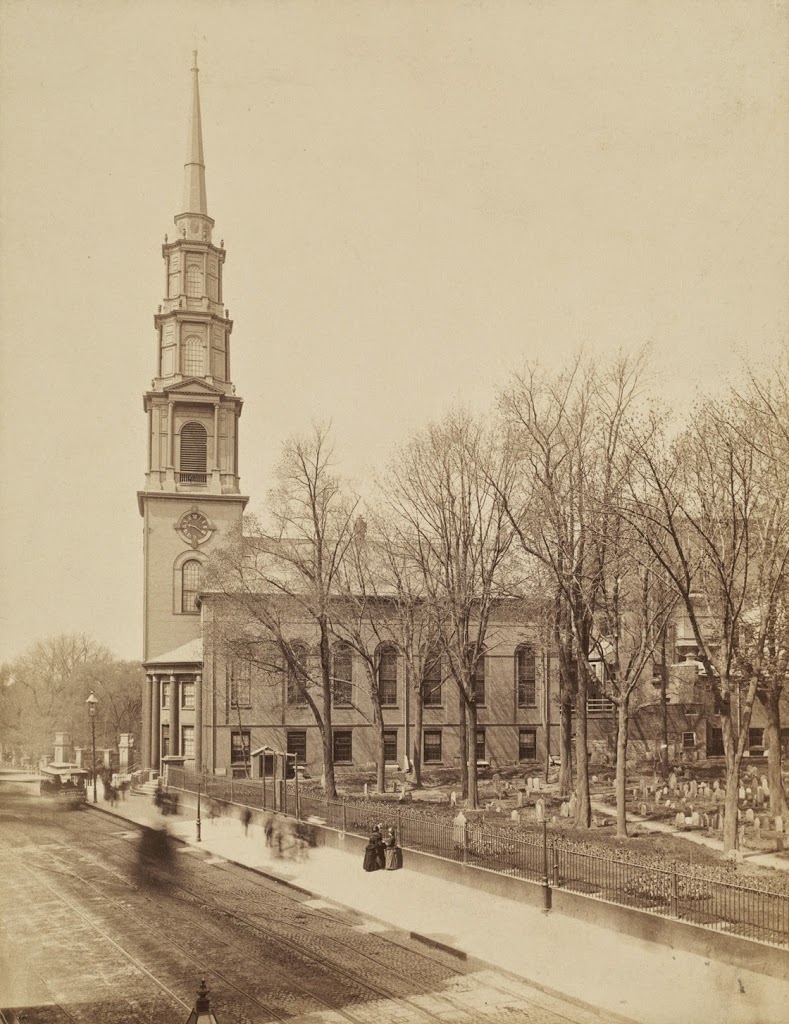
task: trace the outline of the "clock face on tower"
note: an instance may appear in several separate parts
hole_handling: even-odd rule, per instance
[[[205,515],[195,507],[181,515],[176,527],[178,533],[194,548],[208,539],[211,535],[214,529]]]

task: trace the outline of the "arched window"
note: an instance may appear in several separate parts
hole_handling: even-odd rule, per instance
[[[348,706],[352,704],[353,695],[352,682],[352,650],[347,644],[339,644],[334,648],[332,661],[333,702],[335,706]]]
[[[398,697],[397,686],[398,653],[395,647],[388,646],[381,649],[379,653],[378,674],[378,690],[380,705],[396,706]]]
[[[201,569],[201,562],[195,559],[190,559],[182,565],[182,583],[181,606],[182,612],[197,612],[197,597],[199,592]]]
[[[187,267],[186,274],[187,297],[202,297],[203,291],[203,277],[201,268],[198,265],[192,264]]]
[[[204,346],[201,338],[195,336],[191,336],[185,339],[182,349],[182,372],[187,375],[194,376],[201,376],[205,374],[204,365]]]
[[[486,701],[485,686],[485,656],[484,651],[480,651],[470,682],[472,692],[474,693],[477,705],[484,705]],[[473,647],[470,647],[468,651],[469,659],[473,658]]]
[[[179,479],[181,483],[205,483],[207,468],[207,431],[200,423],[189,422],[182,427],[180,435],[180,448]]]
[[[307,670],[308,649],[306,645],[298,640],[290,646],[295,665],[289,663],[287,673],[287,704],[292,705],[306,705],[306,698],[304,694],[304,688],[306,684],[306,675],[301,669]]]
[[[521,645],[516,649],[515,656],[516,666],[517,700],[519,707],[536,707],[536,661],[533,649],[528,645]]]

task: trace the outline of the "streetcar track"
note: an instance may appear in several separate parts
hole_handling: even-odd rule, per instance
[[[222,908],[224,915],[233,918],[260,938],[271,942],[272,938],[288,946],[304,958],[312,961],[326,971],[343,975],[351,985],[365,990],[379,999],[404,1005],[424,1018],[445,1023],[446,1017],[439,1016],[405,996],[398,996],[395,992],[383,990],[359,979],[330,960],[320,957],[278,934],[274,935],[268,934],[252,920]],[[247,991],[241,989],[225,975],[213,967],[203,963],[181,943],[173,939],[172,935],[168,935],[168,941],[213,976],[221,980],[275,1018],[282,1021],[290,1020],[292,1015],[283,1016],[280,1012],[262,1002]],[[354,1014],[342,1005],[329,1003],[315,991],[287,978],[287,985],[297,988],[311,999],[322,1004],[326,1008],[357,1024],[367,1024],[370,1015],[362,1017]],[[87,884],[104,899],[129,916],[134,916],[129,908],[101,892],[98,886],[71,872],[71,877],[83,887]],[[460,1014],[466,1019],[490,1022],[490,1017],[475,1017],[469,1010],[434,992],[428,992],[431,997],[446,1002],[453,1011]],[[194,902],[200,895],[177,885]],[[270,974],[272,961],[258,958],[260,963],[265,965]],[[48,849],[46,854],[56,859],[55,850]],[[229,943],[239,951],[243,948],[237,943]],[[133,954],[124,951],[128,958],[134,961]],[[64,878],[69,876],[69,872],[65,871],[60,873]],[[70,902],[61,896],[62,901],[71,907]],[[87,915],[79,914],[89,923]],[[98,931],[103,932],[99,926],[94,925]],[[58,896],[57,891],[47,886]],[[277,971],[281,978],[283,973]]]
[[[396,994],[391,983],[382,978],[385,988],[361,981],[335,959],[322,956],[291,938],[294,931],[298,937],[324,946],[328,943],[338,951],[334,956],[345,954],[374,966],[377,973],[413,985],[414,975],[404,973],[386,961],[386,950],[374,954],[361,947],[362,937],[354,943],[339,937],[335,932],[345,929],[356,935],[355,927],[340,915],[348,914],[363,920],[365,916],[338,904],[337,910],[305,906],[304,901],[284,882],[247,868],[247,879],[254,887],[262,890],[275,905],[277,911],[267,921],[267,928],[227,904],[249,903],[249,897],[233,895],[224,887],[213,886],[212,895],[220,912],[266,942],[275,940],[325,971],[343,975],[353,988],[362,988],[376,998],[399,1003],[424,1018],[445,1022],[446,1014],[435,1014],[409,996]],[[480,979],[441,958],[422,949],[416,950],[407,941],[400,941],[395,935],[387,934],[385,939],[377,934],[382,943],[388,943],[405,953],[412,959],[423,963],[442,973],[440,979],[429,981],[425,976],[423,994],[445,1005],[464,1020],[491,1022],[491,1014],[477,1015],[472,1009],[457,1002],[449,995],[436,989],[450,977],[465,980],[467,988],[497,994],[553,1015],[558,1020],[572,1019],[553,1006],[549,1007],[522,990],[529,982],[513,979],[515,988]],[[99,832],[88,835],[80,831],[80,839],[98,848],[104,857],[109,856],[127,866],[134,866],[134,858],[125,856],[118,840],[127,842],[145,826],[130,820],[122,833]],[[341,1006],[330,1004],[313,990],[289,980],[290,985],[300,990],[302,994],[354,1022],[359,1019]],[[212,966],[207,970],[279,1020],[289,1019],[241,989]],[[52,847],[59,846],[70,854],[80,856],[81,851],[69,843],[48,844],[47,854],[64,864],[63,858],[57,858]],[[202,897],[179,880],[173,887],[182,891],[190,903],[202,903]],[[102,892],[97,884],[89,883],[97,893],[127,914],[131,914],[131,909]],[[277,904],[296,906],[296,925],[291,926]],[[225,880],[232,883],[232,863],[223,857],[219,860],[228,866],[217,865]],[[175,942],[176,947],[195,962],[200,962],[183,944]],[[74,874],[66,864],[64,875],[70,875],[83,884],[83,876]],[[89,857],[84,858],[88,863],[106,870],[106,865]],[[320,924],[329,925],[331,934],[315,933]],[[61,829],[72,837],[75,832],[60,821]],[[101,885],[107,886],[114,881],[109,878],[100,878]],[[129,882],[125,882],[135,892],[141,892]],[[197,863],[207,863],[204,854]],[[171,891],[173,899],[183,899]],[[266,961],[267,969],[271,971],[271,963]],[[548,995],[548,1001],[554,1002],[555,998]],[[231,943],[237,949],[241,949],[238,943]],[[521,1008],[510,1007],[515,1013]],[[190,857],[189,865],[196,863]],[[384,926],[397,932],[392,926]]]

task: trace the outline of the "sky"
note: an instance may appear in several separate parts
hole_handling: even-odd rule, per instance
[[[165,291],[160,245],[180,207],[193,48],[198,50],[209,213],[227,250],[223,293],[233,321],[231,375],[245,403],[240,426],[240,482],[253,510],[262,510],[283,441],[318,419],[332,420],[338,469],[361,484],[383,468],[394,446],[457,403],[487,414],[508,377],[530,359],[559,364],[579,349],[601,357],[650,342],[663,375],[662,399],[680,409],[752,360],[768,358],[786,338],[789,315],[789,16],[783,0],[599,0],[476,0],[226,0],[222,3],[166,0],[3,0],[0,9],[0,662],[18,657],[37,640],[63,632],[87,632],[122,658],[138,659],[142,648],[142,523],[135,500],[146,470],[146,420],[141,399],[156,369],[153,315]]]

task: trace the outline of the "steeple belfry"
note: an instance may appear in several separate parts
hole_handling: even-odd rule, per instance
[[[187,145],[187,159],[185,165],[185,171],[183,201],[183,213],[195,213],[207,215],[207,207],[205,177],[205,169],[202,134],[197,59],[197,51],[193,51],[192,84],[192,103]]]

